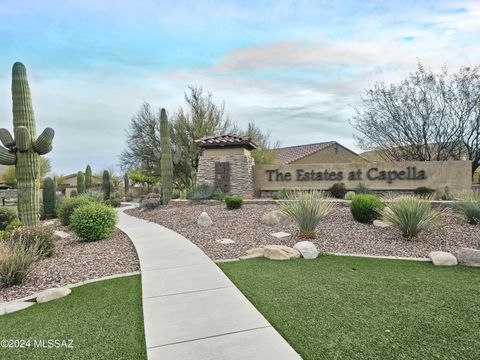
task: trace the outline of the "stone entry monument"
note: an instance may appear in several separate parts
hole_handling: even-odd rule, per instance
[[[254,160],[249,152],[257,147],[249,137],[231,134],[217,136],[203,138],[195,141],[196,145],[203,149],[203,153],[200,159],[197,174],[197,184],[208,184],[223,191],[225,193],[239,195],[246,197],[253,197],[254,193],[253,171]]]

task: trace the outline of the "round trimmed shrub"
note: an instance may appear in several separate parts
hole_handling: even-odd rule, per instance
[[[75,209],[81,206],[96,202],[91,197],[84,195],[80,195],[82,196],[77,196],[64,199],[61,203],[57,210],[57,215],[62,225],[67,226],[70,224],[70,219]]]
[[[226,208],[229,210],[239,209],[242,207],[243,203],[243,199],[239,196],[234,195],[232,196],[226,196],[225,195],[224,200],[226,204]]]
[[[94,203],[90,203],[76,208],[71,217],[70,226],[71,230],[83,241],[95,241],[103,239],[111,235],[114,231],[117,220],[117,214],[113,209],[106,205]]]
[[[377,215],[377,211],[383,209],[384,205],[381,200],[377,196],[369,194],[360,194],[353,196],[350,205],[350,210],[353,217],[356,221],[363,223],[372,223]]]

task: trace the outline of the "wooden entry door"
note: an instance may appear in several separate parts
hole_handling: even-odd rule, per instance
[[[216,162],[215,165],[215,188],[220,189],[223,193],[228,193],[230,189],[230,163],[228,162]]]

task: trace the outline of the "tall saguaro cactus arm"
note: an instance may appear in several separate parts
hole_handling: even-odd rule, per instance
[[[33,226],[38,224],[40,215],[39,204],[40,155],[43,155],[51,151],[54,134],[54,130],[47,127],[37,139],[36,132],[36,126],[32,107],[31,96],[25,67],[21,62],[17,62],[13,65],[12,73],[13,130],[14,138],[7,129],[0,129],[0,140],[4,147],[0,147],[0,164],[7,165],[15,165],[18,191],[18,213],[23,224],[27,226]]]
[[[161,177],[162,197],[161,201],[163,206],[168,204],[172,196],[173,167],[172,148],[170,138],[170,130],[167,115],[165,109],[161,109],[160,120],[160,132],[161,140],[160,138],[161,150]]]

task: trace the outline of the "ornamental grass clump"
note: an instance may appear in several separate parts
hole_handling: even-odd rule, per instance
[[[364,223],[372,223],[378,214],[377,211],[383,208],[383,204],[381,200],[377,196],[370,194],[359,194],[354,196],[353,195],[350,205],[350,211],[354,219],[359,222]]]
[[[31,269],[31,265],[38,259],[38,251],[34,244],[29,246],[22,242],[14,241],[0,241],[0,288],[4,288],[21,284],[28,275]]]
[[[90,203],[79,207],[72,213],[70,224],[70,228],[82,241],[96,241],[101,240],[109,236],[114,232],[117,219],[117,213],[110,207],[104,204]]]
[[[463,215],[467,222],[472,225],[480,225],[480,196],[465,195],[463,199],[455,203],[455,207],[456,211]]]
[[[439,211],[433,210],[428,199],[411,196],[402,196],[393,201],[386,207],[379,211],[383,221],[399,229],[404,237],[408,239],[413,239],[417,237],[419,233],[439,224],[442,213]]]
[[[316,227],[331,211],[333,207],[332,203],[327,201],[323,192],[314,191],[310,192],[300,192],[294,191],[288,195],[286,200],[281,202],[281,210],[294,221],[298,226],[300,238],[316,238]]]
[[[38,257],[41,258],[51,257],[53,255],[55,246],[55,237],[54,230],[53,226],[36,226],[34,227],[21,227],[16,229],[11,232],[9,236],[8,241],[13,242],[21,242],[27,247],[31,248],[36,249]]]

